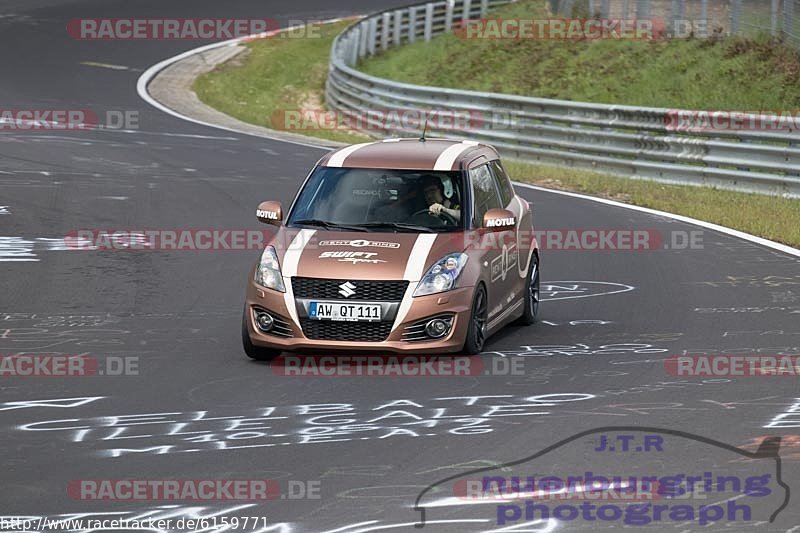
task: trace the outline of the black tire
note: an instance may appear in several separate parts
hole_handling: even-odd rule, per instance
[[[245,309],[243,313],[242,322],[242,342],[244,351],[248,357],[255,360],[262,361],[269,361],[279,356],[282,352],[281,350],[271,349],[253,345],[250,338],[247,326],[247,310]]]
[[[474,294],[469,326],[462,353],[466,355],[478,355],[483,349],[486,338],[486,327],[488,318],[488,305],[486,289],[481,283],[476,289]]]
[[[535,323],[537,319],[539,311],[540,294],[539,287],[540,283],[539,268],[539,263],[538,256],[534,253],[532,256],[527,278],[527,285],[525,293],[523,297],[523,314],[515,323],[519,325],[530,325]]]

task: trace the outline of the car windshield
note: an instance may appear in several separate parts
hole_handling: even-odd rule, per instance
[[[460,230],[463,226],[461,213],[464,194],[461,174],[457,172],[320,167],[312,175],[298,197],[287,221],[289,227],[319,227],[331,230],[354,231],[443,232]]]

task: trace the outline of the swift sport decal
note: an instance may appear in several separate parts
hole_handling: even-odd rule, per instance
[[[364,263],[368,263],[375,264],[388,262],[385,260],[379,259],[375,257],[379,254],[375,252],[349,251],[330,251],[321,253],[318,257],[320,259],[335,259],[339,262],[349,262],[353,264]]]

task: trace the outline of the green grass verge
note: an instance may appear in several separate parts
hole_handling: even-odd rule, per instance
[[[385,53],[363,61],[359,68],[368,74],[410,83],[579,101],[673,108],[733,110],[792,110],[800,108],[800,58],[794,49],[771,43],[767,37],[740,37],[728,39],[683,39],[650,41],[616,40],[569,41],[560,40],[466,39],[450,34],[390,50]],[[543,0],[522,0],[492,11],[491,18],[529,18],[550,17]]]
[[[192,86],[201,101],[227,114],[243,121],[273,129],[282,130],[338,141],[351,143],[362,142],[369,137],[364,135],[337,129],[313,128],[315,122],[305,121],[303,129],[287,128],[283,113],[300,110],[323,111],[323,96],[331,45],[334,37],[352,22],[343,21],[338,23],[315,25],[306,38],[289,36],[268,38],[250,42],[245,57],[240,56],[199,77]]]
[[[536,165],[508,160],[505,164],[510,175],[515,180],[551,188],[578,192],[686,216],[714,223],[796,247],[800,247],[800,200],[708,188],[661,184],[657,182],[610,176],[589,171]]]
[[[729,227],[800,248],[800,201],[697,187],[663,185],[659,183],[615,177],[588,171],[535,165],[510,161],[507,165],[514,179],[548,187],[580,192],[692,217]],[[281,110],[322,105],[329,49],[334,36],[348,24],[341,23],[322,27],[316,39],[270,39],[249,43],[249,55],[224,65],[198,79],[194,88],[204,102],[228,114],[250,123],[277,129],[280,124],[272,124],[274,113]],[[364,136],[333,131],[312,129],[301,133],[346,142],[363,142]],[[478,89],[493,90],[489,86]]]

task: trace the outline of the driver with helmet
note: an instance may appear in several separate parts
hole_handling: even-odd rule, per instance
[[[445,188],[440,178],[434,175],[429,174],[422,177],[421,181],[426,203],[428,204],[428,211],[433,215],[437,216],[444,212],[454,218],[457,222],[460,221],[460,206],[456,204],[451,204],[450,199],[446,198],[444,192]]]

